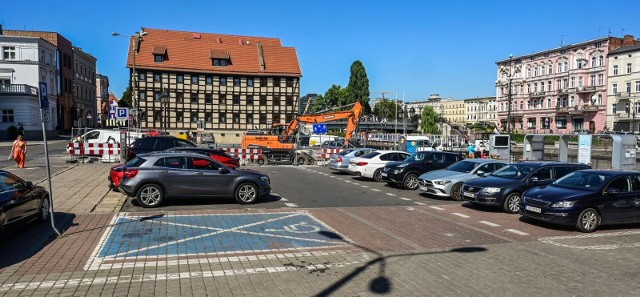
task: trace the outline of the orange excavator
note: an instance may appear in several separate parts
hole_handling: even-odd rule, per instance
[[[345,146],[347,146],[352,137],[353,132],[356,130],[359,118],[363,113],[362,105],[358,102],[352,104],[335,108],[342,109],[348,107],[352,107],[348,110],[323,112],[315,114],[301,115],[294,119],[282,130],[283,125],[279,124],[274,124],[272,131],[281,130],[281,133],[273,133],[270,135],[266,135],[258,133],[247,133],[243,136],[241,145],[243,149],[252,148],[261,148],[265,151],[272,152],[277,152],[278,156],[274,153],[264,156],[270,159],[291,159],[293,154],[295,135],[300,123],[311,124],[323,123],[347,119],[347,126],[345,140]],[[308,155],[304,156],[295,156],[309,162],[312,157]],[[302,151],[297,154],[307,154]]]

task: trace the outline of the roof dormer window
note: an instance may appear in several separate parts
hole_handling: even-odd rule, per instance
[[[154,45],[152,49],[152,53],[154,56],[154,62],[159,63],[163,62],[166,60],[167,56],[167,47],[162,45]]]
[[[210,57],[212,61],[212,66],[219,67],[224,67],[230,65],[230,57],[228,53],[228,52],[221,50],[210,50]]]

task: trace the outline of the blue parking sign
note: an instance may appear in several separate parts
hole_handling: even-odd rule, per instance
[[[47,109],[49,108],[49,104],[47,92],[47,86],[45,82],[41,82],[39,83],[40,103],[40,108],[43,109]]]
[[[127,120],[128,118],[129,112],[129,108],[119,107],[117,108],[116,109],[116,118],[119,120]]]
[[[313,127],[313,133],[316,134],[323,134],[327,133],[327,131],[326,124],[314,124]]]

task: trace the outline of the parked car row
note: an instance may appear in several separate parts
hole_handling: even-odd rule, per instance
[[[465,201],[475,204],[498,207],[510,214],[518,213],[528,218],[560,225],[571,226],[582,232],[594,232],[600,225],[640,222],[640,171],[592,170],[589,165],[563,162],[531,162],[509,163],[501,160],[483,159],[463,159],[459,154],[433,151],[416,153],[412,155],[399,151],[388,151],[362,148],[355,150],[346,150],[339,154],[333,155],[328,168],[379,181],[384,181],[393,186],[400,186],[406,189],[418,189],[421,193],[441,197],[449,197],[457,201]]]

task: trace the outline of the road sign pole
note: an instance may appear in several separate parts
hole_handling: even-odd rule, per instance
[[[60,237],[61,235],[60,231],[55,227],[54,211],[53,204],[53,196],[50,165],[48,150],[48,147],[45,121],[46,123],[45,113],[48,109],[48,100],[46,90],[47,92],[46,84],[42,82],[40,84],[40,107],[41,122],[43,134],[44,150],[47,173],[49,196],[49,206],[50,220],[51,226],[55,233]]]

